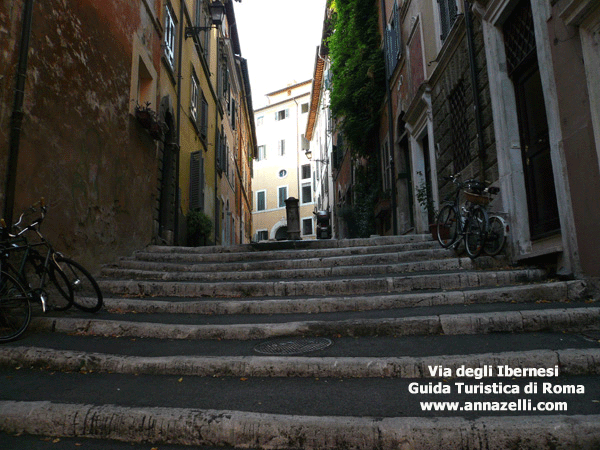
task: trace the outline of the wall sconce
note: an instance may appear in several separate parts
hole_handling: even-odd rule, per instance
[[[308,150],[305,152],[306,158],[315,162],[319,162],[327,165],[328,163],[329,165],[329,161],[328,159],[324,160],[312,160],[312,152],[309,150]]]
[[[214,0],[209,6],[211,25],[207,27],[185,27],[185,38],[193,37],[193,36],[197,35],[200,31],[204,31],[210,29],[214,26],[215,28],[222,24],[225,14],[225,7],[223,3],[219,0]]]

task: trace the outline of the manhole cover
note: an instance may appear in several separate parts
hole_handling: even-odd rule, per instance
[[[324,338],[290,338],[286,339],[281,339],[262,343],[257,345],[254,349],[258,353],[270,355],[293,355],[306,353],[321,350],[328,347],[333,343],[330,339]]]

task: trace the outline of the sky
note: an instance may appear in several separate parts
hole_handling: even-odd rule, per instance
[[[240,42],[242,57],[247,60],[253,99],[253,108],[257,109],[267,104],[265,95],[294,83],[312,79],[317,47],[320,43],[326,0],[244,0],[233,2]]]

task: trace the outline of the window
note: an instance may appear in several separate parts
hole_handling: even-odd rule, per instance
[[[278,176],[279,174],[279,178],[285,178],[287,175],[287,170],[283,169],[281,171],[280,169]]]
[[[264,116],[261,116],[257,117],[256,121],[256,125],[259,126],[263,125],[264,121]]]
[[[197,123],[199,119],[198,111],[199,103],[200,103],[199,98],[200,97],[199,92],[199,82],[195,73],[192,68],[191,84],[190,105],[190,115],[192,120]]]
[[[268,230],[261,230],[257,231],[257,241],[263,241],[268,240]]]
[[[266,146],[264,145],[260,145],[262,146],[258,146],[258,161],[266,160]]]
[[[301,189],[301,200],[302,204],[312,203],[312,194],[311,183],[303,183]]]
[[[302,231],[303,235],[312,235],[313,233],[313,219],[311,218],[307,218],[302,220]]]
[[[280,156],[284,156],[285,154],[285,140],[279,140],[278,143],[278,155]]]
[[[308,113],[309,108],[309,104],[307,103],[303,103],[301,106],[301,113],[306,114],[304,113]]]
[[[275,120],[278,121],[283,120],[289,117],[289,109],[284,109],[286,110],[282,110],[275,113]]]
[[[278,190],[278,207],[282,208],[286,206],[285,201],[287,198],[287,186],[283,186],[285,187],[279,187]]]
[[[164,37],[165,35],[164,46],[164,56],[171,69],[174,70],[175,64],[175,57],[176,25],[173,13],[168,5],[166,5],[165,14],[165,30]]]
[[[190,210],[204,210],[204,163],[201,151],[191,153],[190,158],[190,184],[189,188],[190,192],[189,206]]]
[[[311,168],[310,164],[306,164],[301,166],[301,175],[302,179],[310,179],[311,177]]]
[[[457,10],[456,0],[437,0],[439,5],[440,16],[441,32],[440,38],[443,42],[448,35],[456,18],[458,14],[458,8]]]
[[[258,211],[262,211],[266,210],[266,191],[262,190],[264,191],[258,191],[256,194],[256,210]]]
[[[402,52],[401,34],[399,12],[397,2],[394,3],[392,15],[385,32],[387,45],[386,64],[388,77],[391,77],[395,69]]]

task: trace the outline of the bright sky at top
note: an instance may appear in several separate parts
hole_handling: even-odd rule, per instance
[[[233,2],[243,58],[247,59],[253,100],[253,108],[257,109],[267,104],[265,95],[294,83],[312,79],[317,47],[320,43],[326,0],[242,0],[242,2]]]

